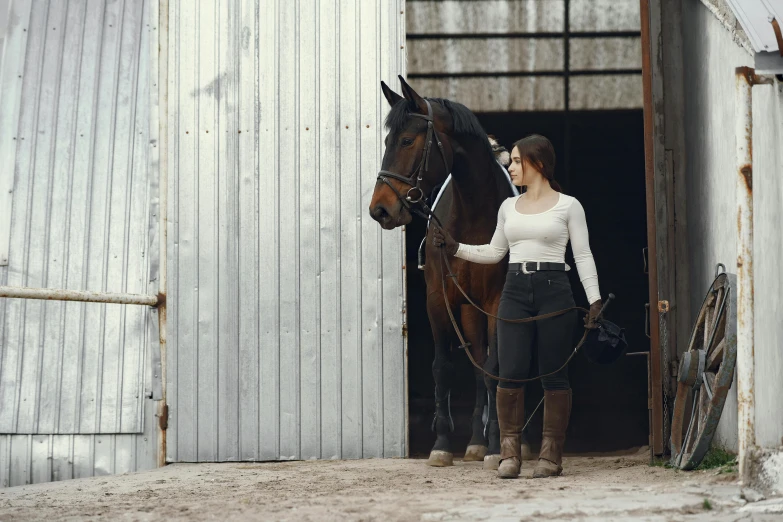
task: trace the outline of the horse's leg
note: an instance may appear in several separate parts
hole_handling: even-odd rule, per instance
[[[463,461],[483,461],[487,451],[487,444],[484,415],[488,400],[483,371],[475,369],[476,397],[475,404],[471,420],[472,436],[465,453]],[[487,325],[485,316],[470,305],[462,305],[461,310],[461,324],[463,328],[465,338],[470,344],[471,355],[480,366],[485,365],[487,349]]]
[[[453,340],[453,335],[450,331],[451,325],[445,311],[440,293],[429,296],[427,305],[433,336],[435,353],[432,368],[435,387],[435,394],[436,410],[431,429],[436,433],[436,440],[429,457],[427,464],[436,467],[453,466],[453,453],[449,437],[454,428],[450,410],[450,395],[454,372],[454,368],[451,358],[451,348]]]
[[[451,343],[447,340],[435,338],[435,355],[432,367],[435,389],[435,396],[436,410],[431,429],[436,433],[436,440],[428,460],[428,465],[438,467],[449,466],[453,465],[453,453],[449,436],[455,430],[450,410],[450,396],[454,373],[454,368],[451,359]]]
[[[485,376],[485,386],[487,390],[488,400],[488,414],[487,429],[488,448],[487,453],[484,459],[484,469],[497,470],[500,462],[500,434],[496,404],[496,394],[498,381]],[[497,348],[498,347],[497,326],[497,320],[491,317],[488,320],[488,333],[489,341],[488,356],[484,365],[484,369],[486,372],[496,376],[499,375],[499,368]],[[496,307],[493,313],[496,313],[497,309]]]

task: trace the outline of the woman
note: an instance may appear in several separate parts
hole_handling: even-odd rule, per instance
[[[490,264],[499,262],[510,251],[509,269],[499,307],[498,316],[511,319],[531,317],[561,310],[575,305],[566,271],[570,269],[564,259],[567,242],[571,242],[578,272],[590,305],[590,312],[584,324],[592,329],[602,307],[595,264],[589,245],[584,209],[576,199],[561,193],[560,185],[554,180],[555,154],[551,142],[543,136],[532,135],[515,143],[511,155],[510,175],[515,185],[528,188],[521,196],[506,199],[499,209],[497,227],[491,242],[485,245],[458,244],[446,231],[436,227],[433,231],[433,243],[446,249],[447,254],[477,263]],[[498,321],[498,355],[501,378],[520,380],[527,378],[533,349],[538,349],[540,375],[555,373],[541,379],[545,394],[543,440],[540,454],[533,476],[537,478],[561,475],[563,446],[571,408],[571,392],[566,367],[556,373],[572,352],[572,333],[577,319],[576,310],[553,318],[523,324]],[[501,478],[517,478],[521,465],[520,435],[524,422],[524,387],[521,383],[500,382],[497,391],[497,408],[501,437],[501,462],[497,472]]]

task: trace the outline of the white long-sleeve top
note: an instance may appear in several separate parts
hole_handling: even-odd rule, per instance
[[[575,198],[561,193],[557,203],[550,209],[542,213],[534,214],[523,214],[516,210],[516,202],[520,196],[508,198],[502,203],[498,213],[497,227],[490,243],[483,245],[460,244],[455,257],[482,264],[493,264],[499,262],[510,251],[510,263],[540,262],[565,263],[565,252],[567,243],[570,239],[578,273],[590,304],[600,299],[600,294],[596,266],[590,249],[588,231],[583,207]]]

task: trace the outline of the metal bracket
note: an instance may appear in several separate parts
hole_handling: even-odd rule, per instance
[[[161,412],[158,416],[159,426],[162,431],[166,431],[168,427],[169,408],[167,404],[163,404]]]

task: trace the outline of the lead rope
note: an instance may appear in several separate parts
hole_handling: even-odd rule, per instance
[[[422,159],[414,173],[409,179],[390,171],[380,170],[377,178],[387,185],[395,194],[408,211],[422,218],[426,221],[431,218],[435,219],[439,226],[443,228],[441,221],[427,205],[424,201],[424,195],[420,185],[423,177],[423,173],[429,171],[429,157],[434,136],[445,167],[449,170],[442,141],[434,127],[433,112],[429,101],[425,100],[427,111],[427,116],[413,113],[409,116],[425,119],[427,123],[427,130]],[[448,269],[450,277],[460,292],[472,306],[485,315],[501,321],[518,324],[532,322],[559,316],[574,310],[590,313],[586,309],[576,306],[550,313],[534,317],[522,319],[505,319],[484,310],[469,297],[457,280],[456,275],[452,273],[445,251],[441,247],[441,255],[442,263],[440,268],[442,285],[442,292],[450,320],[461,343],[460,348],[464,349],[474,367],[491,379],[501,382],[523,383],[535,381],[556,374],[566,367],[586,340],[589,330],[585,327],[585,332],[571,354],[562,366],[553,372],[532,378],[519,380],[503,378],[491,374],[476,363],[470,351],[470,343],[466,342],[453,314],[447,295],[444,267]],[[405,198],[388,180],[389,176],[412,187]],[[414,200],[409,194],[414,190],[418,190],[418,197]],[[421,205],[421,210],[414,208],[415,204]],[[411,183],[415,175],[417,184]]]
[[[450,320],[460,342],[460,348],[464,350],[472,365],[486,376],[499,382],[522,383],[533,382],[558,373],[568,365],[585,342],[590,331],[587,327],[582,337],[562,366],[553,372],[526,379],[512,379],[496,376],[488,372],[476,362],[469,348],[471,344],[466,341],[458,325],[449,302],[446,287],[446,275],[444,271],[444,267],[448,270],[448,274],[459,291],[472,306],[485,315],[501,321],[518,324],[523,323],[528,323],[559,316],[574,310],[590,313],[587,309],[576,306],[553,312],[533,317],[520,319],[507,319],[487,312],[472,300],[458,282],[455,274],[453,274],[445,251],[441,246],[440,251],[442,263],[440,267],[443,297]],[[439,227],[443,228],[442,222],[430,209],[425,203],[421,202],[422,210],[413,211],[421,217],[430,217],[436,220]]]
[[[512,379],[499,377],[488,372],[476,362],[471,353],[470,348],[471,344],[465,340],[453,314],[451,306],[448,299],[446,285],[446,277],[443,267],[449,267],[445,252],[441,248],[441,273],[442,291],[448,315],[460,342],[460,348],[463,349],[474,367],[490,378],[499,382],[522,383],[532,382],[555,374],[564,369],[575,356],[578,351],[585,342],[590,331],[585,327],[585,332],[579,342],[563,365],[555,371],[532,378],[524,379]],[[561,315],[573,310],[589,311],[580,307],[572,307],[562,310],[529,318],[519,319],[505,319],[485,311],[471,300],[456,280],[456,276],[449,274],[455,285],[466,298],[473,307],[488,316],[508,323],[527,323],[554,317]]]

